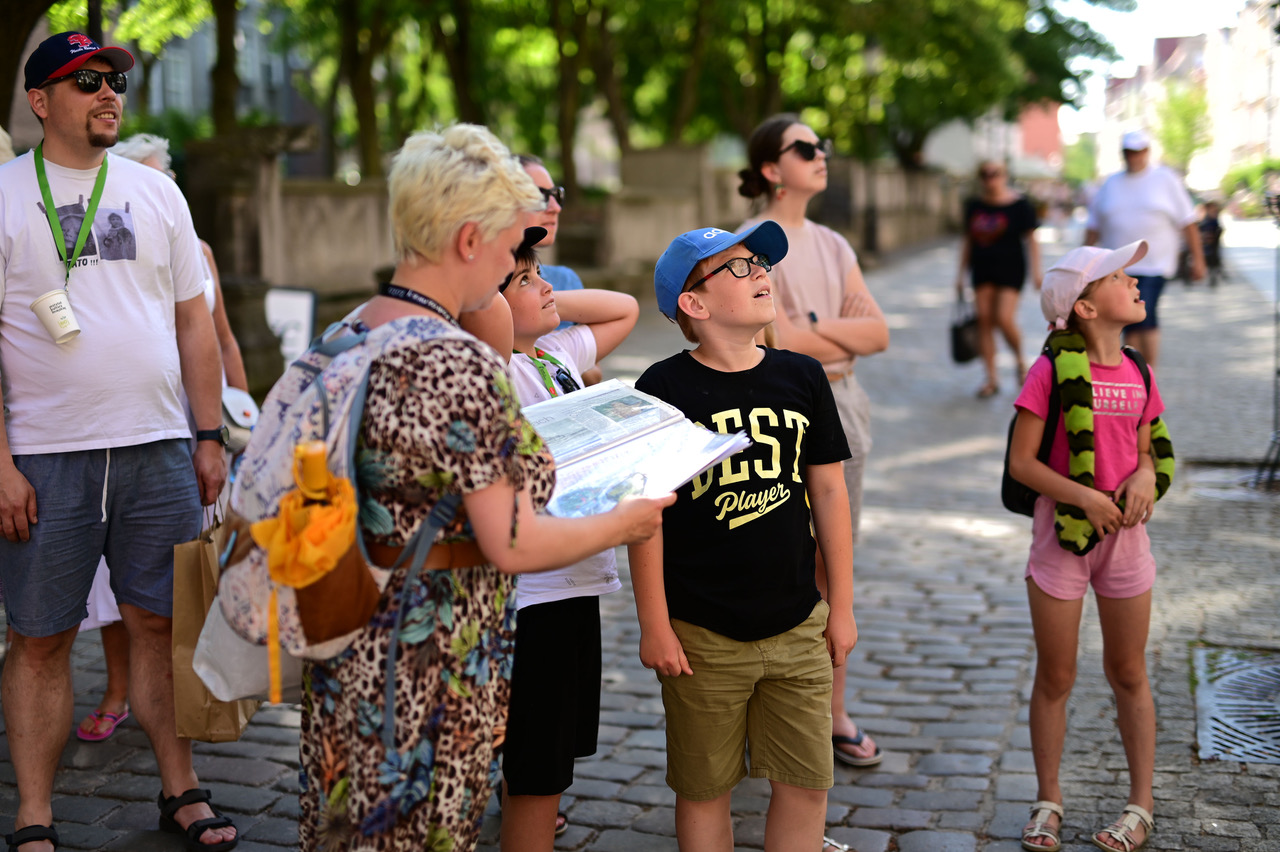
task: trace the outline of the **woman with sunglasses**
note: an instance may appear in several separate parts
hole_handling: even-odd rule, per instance
[[[1040,290],[1042,278],[1039,247],[1034,234],[1039,224],[1034,210],[1028,200],[1008,187],[1005,168],[996,161],[984,161],[978,169],[979,195],[965,202],[964,217],[965,229],[956,284],[957,295],[963,295],[965,268],[970,269],[978,328],[979,351],[985,367],[986,380],[976,393],[979,398],[989,398],[1000,392],[995,363],[996,347],[994,331],[998,327],[1015,357],[1018,387],[1025,381],[1026,364],[1021,348],[1021,336],[1016,319],[1017,307],[1029,264],[1036,289]]]
[[[791,113],[772,116],[755,129],[748,143],[749,167],[741,171],[740,195],[763,203],[757,215],[742,225],[744,229],[768,218],[781,224],[790,247],[785,261],[773,267],[771,275],[778,312],[773,328],[777,347],[807,354],[822,362],[833,391],[852,456],[842,464],[848,493],[854,543],[858,539],[865,461],[871,445],[869,400],[853,373],[855,358],[883,351],[889,344],[889,332],[882,312],[867,287],[852,248],[842,235],[805,217],[808,202],[827,188],[827,162],[832,146]],[[832,704],[832,744],[835,759],[849,766],[868,767],[881,763],[881,750],[848,716],[845,705],[846,668],[842,665],[834,669]],[[819,551],[817,562],[817,586],[827,596],[826,568]]]

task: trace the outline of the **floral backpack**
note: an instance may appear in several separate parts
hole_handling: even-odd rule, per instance
[[[356,321],[354,314],[330,326],[275,384],[262,405],[260,416],[239,465],[229,502],[240,542],[229,540],[217,595],[223,617],[237,635],[256,645],[270,645],[273,673],[278,670],[276,647],[298,658],[329,659],[349,647],[358,631],[317,643],[308,642],[300,623],[294,588],[272,581],[265,549],[249,542],[244,522],[253,523],[276,516],[282,498],[296,487],[294,472],[294,447],[303,442],[321,439],[328,447],[328,467],[334,477],[349,479],[355,488],[356,505],[362,507],[355,456],[371,364],[386,354],[430,339],[469,338],[468,334],[438,319],[419,316],[400,318],[371,330]],[[395,565],[379,569],[369,560],[358,518],[354,540],[380,592],[384,589],[392,572],[408,557],[414,574],[422,566],[439,529],[451,520],[457,505],[457,497],[446,498],[410,538]],[[278,642],[269,643],[269,634],[278,631]]]

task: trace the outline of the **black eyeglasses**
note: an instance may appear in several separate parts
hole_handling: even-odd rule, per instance
[[[539,187],[539,190],[548,204],[553,198],[559,204],[563,206],[565,198],[565,188],[562,186],[556,186],[549,188],[545,188]]]
[[[830,158],[833,152],[833,147],[830,138],[814,143],[802,140],[797,140],[786,146],[779,151],[779,157],[788,151],[794,149],[801,158],[807,161],[814,160],[818,152],[823,153],[825,157]]]
[[[987,179],[991,179],[1002,176],[1003,172],[997,169],[995,170],[981,170],[979,173],[980,178],[985,180]]]
[[[127,78],[125,72],[115,71],[105,72],[81,68],[69,74],[48,80],[39,87],[43,88],[69,78],[74,80],[81,91],[91,94],[96,93],[100,90],[104,77],[109,88],[117,94],[124,94],[127,89]]]
[[[750,258],[742,257],[732,258],[686,289],[690,290],[700,285],[723,270],[728,269],[733,276],[740,279],[749,277],[751,273],[751,266],[755,265],[761,267],[767,272],[771,271],[771,264],[767,257],[759,255]]]

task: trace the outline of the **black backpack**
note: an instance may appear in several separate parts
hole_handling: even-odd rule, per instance
[[[1009,425],[1004,461],[1001,490],[1002,503],[1009,511],[1033,517],[1035,502],[1040,493],[1010,476],[1009,463],[1010,450],[1017,417],[1016,411]],[[1037,457],[1044,464],[1048,464],[1060,412],[1060,396],[1055,387],[1050,396],[1044,431]],[[1132,347],[1125,346],[1121,349],[1139,368],[1146,390],[1149,396],[1151,381],[1149,367],[1140,353]],[[1042,354],[1051,355],[1047,343],[1042,350]]]

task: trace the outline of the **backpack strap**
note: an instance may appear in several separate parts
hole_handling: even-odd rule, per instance
[[[1172,483],[1176,465],[1171,437],[1167,426],[1161,417],[1157,417],[1150,422],[1151,436],[1151,451],[1155,467],[1156,483],[1156,500],[1160,499],[1166,494]],[[1146,391],[1149,398],[1151,386],[1151,376],[1149,366],[1140,352],[1135,347],[1125,346],[1122,351],[1134,362],[1142,375]]]
[[[395,751],[395,726],[394,711],[396,684],[395,671],[397,660],[399,639],[404,614],[411,592],[422,580],[422,568],[439,531],[453,520],[462,499],[459,494],[449,494],[442,498],[406,543],[401,553],[391,568],[398,568],[405,558],[412,553],[412,559],[400,593],[387,652],[386,665],[382,739],[387,752]],[[358,534],[357,538],[362,554],[366,554],[363,536]]]

